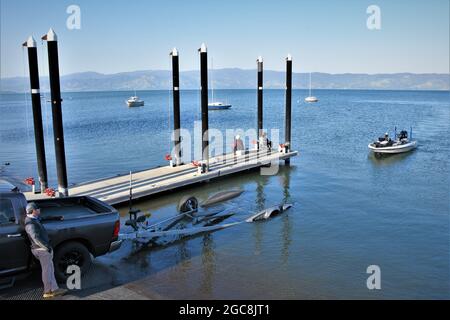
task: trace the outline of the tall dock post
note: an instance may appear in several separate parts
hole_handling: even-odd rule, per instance
[[[34,38],[30,36],[28,40],[22,46],[27,47],[28,55],[29,73],[30,77],[31,97],[33,116],[34,125],[35,143],[37,159],[37,164],[41,193],[45,191],[48,187],[48,183],[46,159],[45,150],[41,103],[40,89],[37,52],[36,42]]]
[[[62,102],[60,88],[60,80],[58,54],[58,46],[57,37],[53,29],[50,29],[48,33],[41,38],[47,42],[48,52],[49,73],[51,96],[52,111],[53,123],[54,139],[56,160],[58,181],[58,191],[60,196],[68,196],[68,189],[67,174],[65,152],[63,126],[61,102]]]
[[[285,119],[285,151],[291,151],[291,116],[292,94],[292,58],[289,53],[286,59],[286,88]],[[285,159],[285,164],[288,165],[290,164],[290,158]]]
[[[174,143],[175,151],[174,149],[175,156],[175,160],[174,165],[177,166],[181,164],[181,149],[180,144],[181,146],[180,127],[180,103],[179,80],[179,61],[178,52],[175,47],[170,54],[172,58],[172,65],[173,99],[174,126]]]
[[[206,161],[206,166],[205,171],[209,171],[209,145],[208,122],[208,72],[207,49],[204,42],[199,50],[200,54],[200,74],[201,96],[201,104],[202,126],[202,160]]]
[[[257,58],[257,87],[258,85],[257,92],[257,125],[258,129],[257,131],[258,137],[258,141],[263,132],[263,60],[261,56]],[[259,143],[258,145],[258,150],[259,148]]]

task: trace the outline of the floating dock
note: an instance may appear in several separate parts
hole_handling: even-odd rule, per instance
[[[45,156],[45,147],[42,123],[42,113],[40,101],[39,76],[36,42],[31,36],[23,45],[28,48],[31,90],[39,180],[41,193],[28,192],[24,193],[28,201],[56,196],[91,196],[112,205],[119,204],[129,201],[131,196],[134,200],[183,187],[256,168],[268,166],[279,166],[278,162],[284,160],[288,166],[290,158],[297,155],[298,151],[291,151],[292,75],[292,58],[290,54],[286,57],[285,132],[285,139],[278,150],[267,149],[269,142],[263,127],[263,58],[258,56],[257,63],[257,126],[255,150],[239,151],[239,156],[232,153],[210,158],[209,154],[208,91],[208,62],[206,45],[202,44],[199,50],[200,62],[200,80],[202,131],[201,130],[202,160],[188,164],[181,164],[182,157],[180,128],[182,128],[180,120],[179,53],[175,47],[170,54],[172,62],[173,121],[174,147],[172,154],[166,155],[166,159],[170,161],[171,165],[111,177],[69,186],[67,175],[62,113],[62,105],[58,59],[58,38],[52,28],[41,38],[47,42],[48,51],[49,71],[56,163],[58,182],[58,190],[49,189]],[[26,183],[35,186],[34,177],[25,179]],[[261,173],[276,174],[278,167],[273,170]],[[235,141],[235,151],[237,151],[237,135]]]
[[[159,167],[132,173],[131,185],[132,187],[133,199],[137,199],[154,195],[167,191],[194,184],[207,181],[252,169],[270,165],[278,165],[278,161],[285,160],[298,155],[298,151],[284,152],[279,152],[274,150],[270,152],[264,152],[250,151],[245,154],[238,156],[231,154],[210,158],[209,163],[209,171],[204,173],[199,172],[198,168],[191,163],[173,167],[169,166]],[[69,188],[69,196],[92,196],[111,205],[116,205],[129,201],[130,191],[130,174],[124,174],[75,185]],[[45,198],[49,197],[45,195],[26,192],[25,195],[28,201]]]

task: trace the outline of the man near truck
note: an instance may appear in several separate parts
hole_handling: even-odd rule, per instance
[[[25,230],[31,243],[31,250],[33,255],[39,260],[42,270],[42,279],[44,286],[44,291],[43,298],[47,299],[63,295],[67,292],[67,290],[59,288],[54,274],[53,254],[53,250],[50,244],[48,234],[41,222],[39,218],[40,214],[40,209],[34,202],[30,202],[26,207]]]

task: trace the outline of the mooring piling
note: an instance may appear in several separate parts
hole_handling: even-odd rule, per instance
[[[261,135],[262,135],[263,131],[263,60],[261,56],[257,58],[257,126],[258,140]],[[259,145],[258,148],[259,150]]]
[[[204,42],[199,50],[200,54],[200,74],[201,96],[201,105],[202,127],[202,159],[206,164],[205,171],[208,171],[209,167],[209,145],[208,122],[208,70],[207,49]]]
[[[64,138],[61,101],[62,103],[60,88],[60,79],[58,55],[58,47],[57,36],[51,28],[48,33],[41,38],[47,42],[48,54],[49,74],[51,97],[53,124],[55,150],[58,182],[58,188],[59,196],[68,196],[68,188],[67,173],[65,153]]]
[[[30,78],[31,97],[33,116],[34,128],[35,142],[37,161],[37,166],[40,185],[40,193],[44,192],[48,187],[47,167],[46,162],[45,148],[43,127],[40,89],[37,51],[36,42],[34,38],[30,36],[28,40],[22,46],[27,47],[28,55],[29,72]]]
[[[178,52],[175,47],[170,54],[172,58],[172,71],[173,93],[173,103],[174,125],[174,156],[175,158],[174,165],[177,166],[181,164],[181,146],[180,125],[181,127],[180,120],[180,99],[179,76],[179,59]]]
[[[292,58],[289,53],[286,59],[286,88],[285,119],[285,145],[286,151],[291,150],[291,116],[292,94]],[[285,164],[290,164],[290,158],[285,159]]]

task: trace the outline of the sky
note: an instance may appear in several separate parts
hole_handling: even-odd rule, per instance
[[[361,73],[394,73],[401,72],[424,73],[449,73],[449,0],[284,0],[259,1],[247,0],[211,0],[207,1],[193,0],[70,0],[1,0],[0,12],[1,77],[27,76],[26,65],[26,52],[20,45],[32,34],[38,41],[38,51],[41,70],[46,66],[46,48],[40,39],[52,26],[58,35],[60,58],[60,71],[62,75],[90,71],[110,74],[129,71],[170,69],[169,51],[176,46],[180,54],[180,70],[196,70],[199,66],[198,49],[203,41],[207,45],[209,57],[213,57],[214,68],[234,68],[255,69],[257,56],[263,56],[265,70],[285,70],[284,60],[288,52],[293,56],[293,72]],[[371,4],[380,7],[381,30],[370,30],[366,25],[370,15],[366,11]],[[80,7],[80,29],[68,29],[66,23],[70,15],[66,10],[71,4]]]

